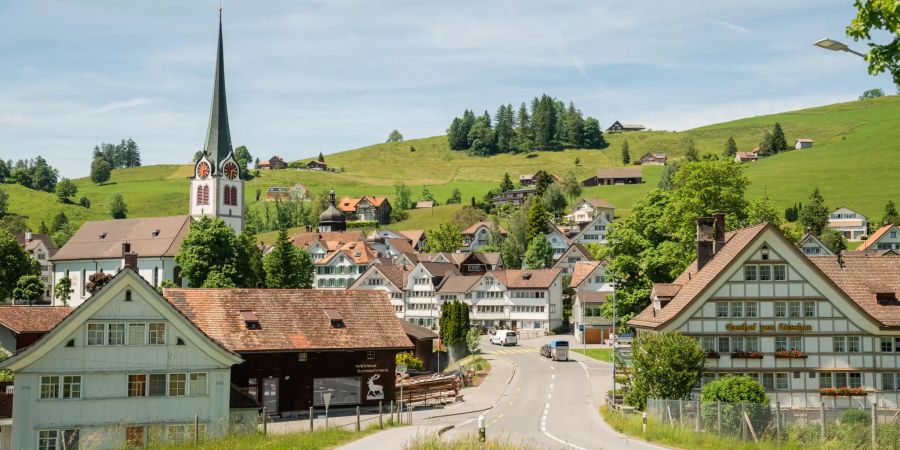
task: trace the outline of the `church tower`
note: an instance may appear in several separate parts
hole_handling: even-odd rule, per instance
[[[227,112],[224,67],[221,8],[219,12],[219,25],[218,44],[213,95],[206,142],[201,158],[195,164],[195,171],[191,180],[190,215],[197,219],[205,215],[220,217],[238,233],[243,230],[244,182],[241,177],[245,167],[241,167],[233,152]]]

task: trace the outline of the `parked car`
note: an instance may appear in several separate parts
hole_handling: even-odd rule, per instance
[[[551,349],[549,344],[545,344],[540,347],[540,352],[541,356],[543,356],[549,358],[551,357]]]
[[[550,343],[551,359],[555,361],[563,360],[568,361],[568,355],[569,345],[568,341],[564,340],[555,340]]]
[[[492,344],[505,346],[508,345],[513,345],[513,346],[517,344],[517,334],[515,331],[507,330],[496,330],[491,336],[490,340]]]

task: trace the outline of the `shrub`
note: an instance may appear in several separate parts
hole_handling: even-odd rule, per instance
[[[378,228],[380,225],[378,221],[355,221],[351,222],[346,222],[346,229],[370,228]]]
[[[847,410],[841,415],[840,422],[843,424],[852,424],[869,425],[871,422],[871,418],[869,414],[865,411],[857,408],[852,408]]]
[[[754,424],[766,424],[772,416],[769,407],[770,400],[766,394],[764,387],[755,380],[746,376],[727,376],[704,385],[701,391],[701,416],[704,422],[717,427],[721,422],[721,427],[718,432],[733,432],[741,428],[742,416],[745,411]]]
[[[411,352],[403,352],[397,354],[395,358],[397,364],[405,364],[408,369],[415,370],[424,370],[424,364],[422,360],[418,358]]]
[[[675,332],[665,332],[663,333],[642,333],[635,339],[632,352],[633,369],[631,383],[631,390],[625,398],[626,403],[639,409],[645,409],[647,398],[672,399],[686,398],[699,380],[706,363],[706,353],[694,339]]]

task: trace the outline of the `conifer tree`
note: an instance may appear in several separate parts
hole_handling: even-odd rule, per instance
[[[584,132],[581,147],[589,149],[600,149],[606,146],[598,120],[592,117],[586,117],[584,125]]]
[[[631,161],[631,159],[629,151],[629,147],[627,139],[626,138],[623,142],[622,149],[622,161],[623,165],[629,165]]]
[[[803,228],[817,236],[821,236],[828,222],[828,211],[818,187],[816,187],[810,196],[810,201],[800,210],[798,219]]]
[[[508,172],[503,174],[505,175],[504,176],[502,181],[500,185],[500,190],[501,192],[505,192],[511,190],[513,190],[515,187],[512,181]]]
[[[734,157],[737,152],[737,145],[733,137],[729,137],[726,143],[724,151],[724,156],[729,157]]]
[[[773,129],[772,134],[772,147],[773,153],[779,153],[785,151],[789,149],[785,136],[780,123],[776,122]]]
[[[278,238],[272,250],[263,257],[263,265],[265,269],[267,287],[287,289],[292,288],[311,288],[313,277],[313,264],[309,254],[298,248],[289,241],[286,228],[282,228],[279,232]]]
[[[525,234],[526,242],[530,243],[537,235],[543,237],[546,231],[547,223],[550,217],[550,216],[544,207],[542,199],[539,195],[535,195],[530,198],[531,203],[529,209],[527,219],[525,226]]]
[[[516,141],[515,143],[516,151],[522,153],[528,153],[533,149],[533,145],[531,129],[531,119],[526,105],[523,101],[519,107],[515,122],[516,126],[515,133],[516,131]]]
[[[900,225],[900,215],[893,200],[889,200],[885,206],[881,221],[879,225],[886,225],[891,224],[896,225]]]

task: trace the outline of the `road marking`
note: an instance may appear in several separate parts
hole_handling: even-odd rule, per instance
[[[555,378],[555,374],[551,374],[551,379],[554,379]]]
[[[553,388],[553,384],[551,382],[550,387],[551,390]]]

